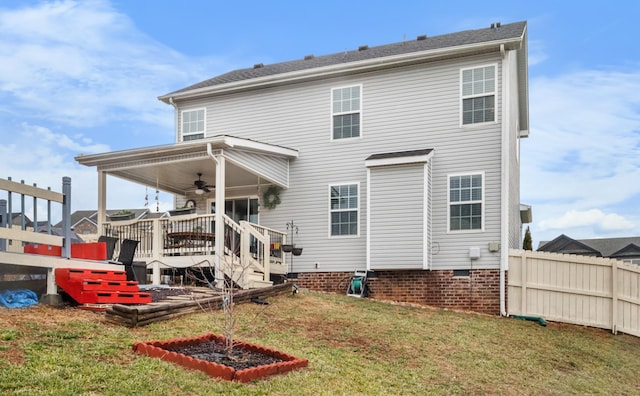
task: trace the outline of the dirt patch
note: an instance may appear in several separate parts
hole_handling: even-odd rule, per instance
[[[238,347],[233,348],[231,356],[226,356],[223,344],[214,340],[195,344],[173,347],[165,347],[164,349],[189,356],[195,358],[231,367],[236,370],[240,370],[280,362],[283,360],[277,358]]]
[[[192,294],[191,290],[184,288],[147,288],[143,291],[150,293],[152,298],[152,302],[156,302],[164,300],[172,296],[179,296],[188,295]]]
[[[9,364],[16,365],[20,365],[24,363],[24,352],[15,345],[11,345],[13,343],[4,342],[0,342],[0,356],[2,356],[0,360],[6,360]],[[6,343],[10,345],[4,345],[2,345]]]

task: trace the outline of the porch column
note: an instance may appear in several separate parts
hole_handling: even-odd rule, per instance
[[[218,282],[223,282],[224,278],[224,274],[221,271],[222,268],[221,257],[224,257],[224,236],[225,224],[223,216],[225,212],[225,197],[226,183],[225,178],[226,170],[225,157],[221,154],[215,154],[214,158],[216,162],[216,186],[215,193],[216,197],[215,214],[215,236],[215,250],[216,254],[214,260],[216,278]]]
[[[105,172],[98,170],[98,201],[97,224],[97,231],[98,235],[102,235],[103,225],[104,221],[106,221],[106,193],[107,187],[106,178],[107,176]]]

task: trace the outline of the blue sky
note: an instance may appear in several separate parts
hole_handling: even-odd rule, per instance
[[[534,222],[531,226],[535,243],[564,233],[575,238],[640,235],[640,53],[637,46],[639,2],[610,2],[600,7],[555,1],[519,2],[351,1],[295,2],[241,2],[141,0],[33,1],[3,0],[0,9],[0,176],[60,189],[62,175],[73,177],[73,210],[96,208],[96,170],[79,166],[73,159],[76,155],[174,142],[173,109],[157,100],[157,96],[234,69],[301,58],[308,54],[323,55],[367,45],[372,46],[412,39],[421,34],[434,35],[484,27],[498,21],[505,23],[528,20],[531,136],[522,143],[522,202],[533,205]],[[143,207],[146,187],[125,184],[116,179],[110,181],[109,208]],[[171,207],[171,197],[160,196],[161,211]]]

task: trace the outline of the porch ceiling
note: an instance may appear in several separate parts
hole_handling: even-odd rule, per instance
[[[185,195],[195,191],[194,181],[198,179],[198,173],[202,174],[201,179],[209,185],[216,185],[216,163],[211,155],[225,155],[225,153],[242,152],[253,157],[277,158],[281,167],[288,167],[288,160],[298,157],[298,150],[227,136],[219,136],[211,138],[162,146],[157,146],[89,155],[80,155],[75,158],[79,163],[88,166],[96,166],[98,170],[113,176],[175,194]],[[241,163],[235,155],[235,159],[226,161],[226,187],[230,188],[272,183],[287,187],[274,173],[273,178],[267,169],[256,169],[249,164]]]

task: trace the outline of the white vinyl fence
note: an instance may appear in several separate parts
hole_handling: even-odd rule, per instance
[[[510,250],[508,277],[508,313],[512,315],[539,316],[547,320],[610,329],[613,333],[622,332],[640,337],[640,266],[612,259],[520,250]]]

